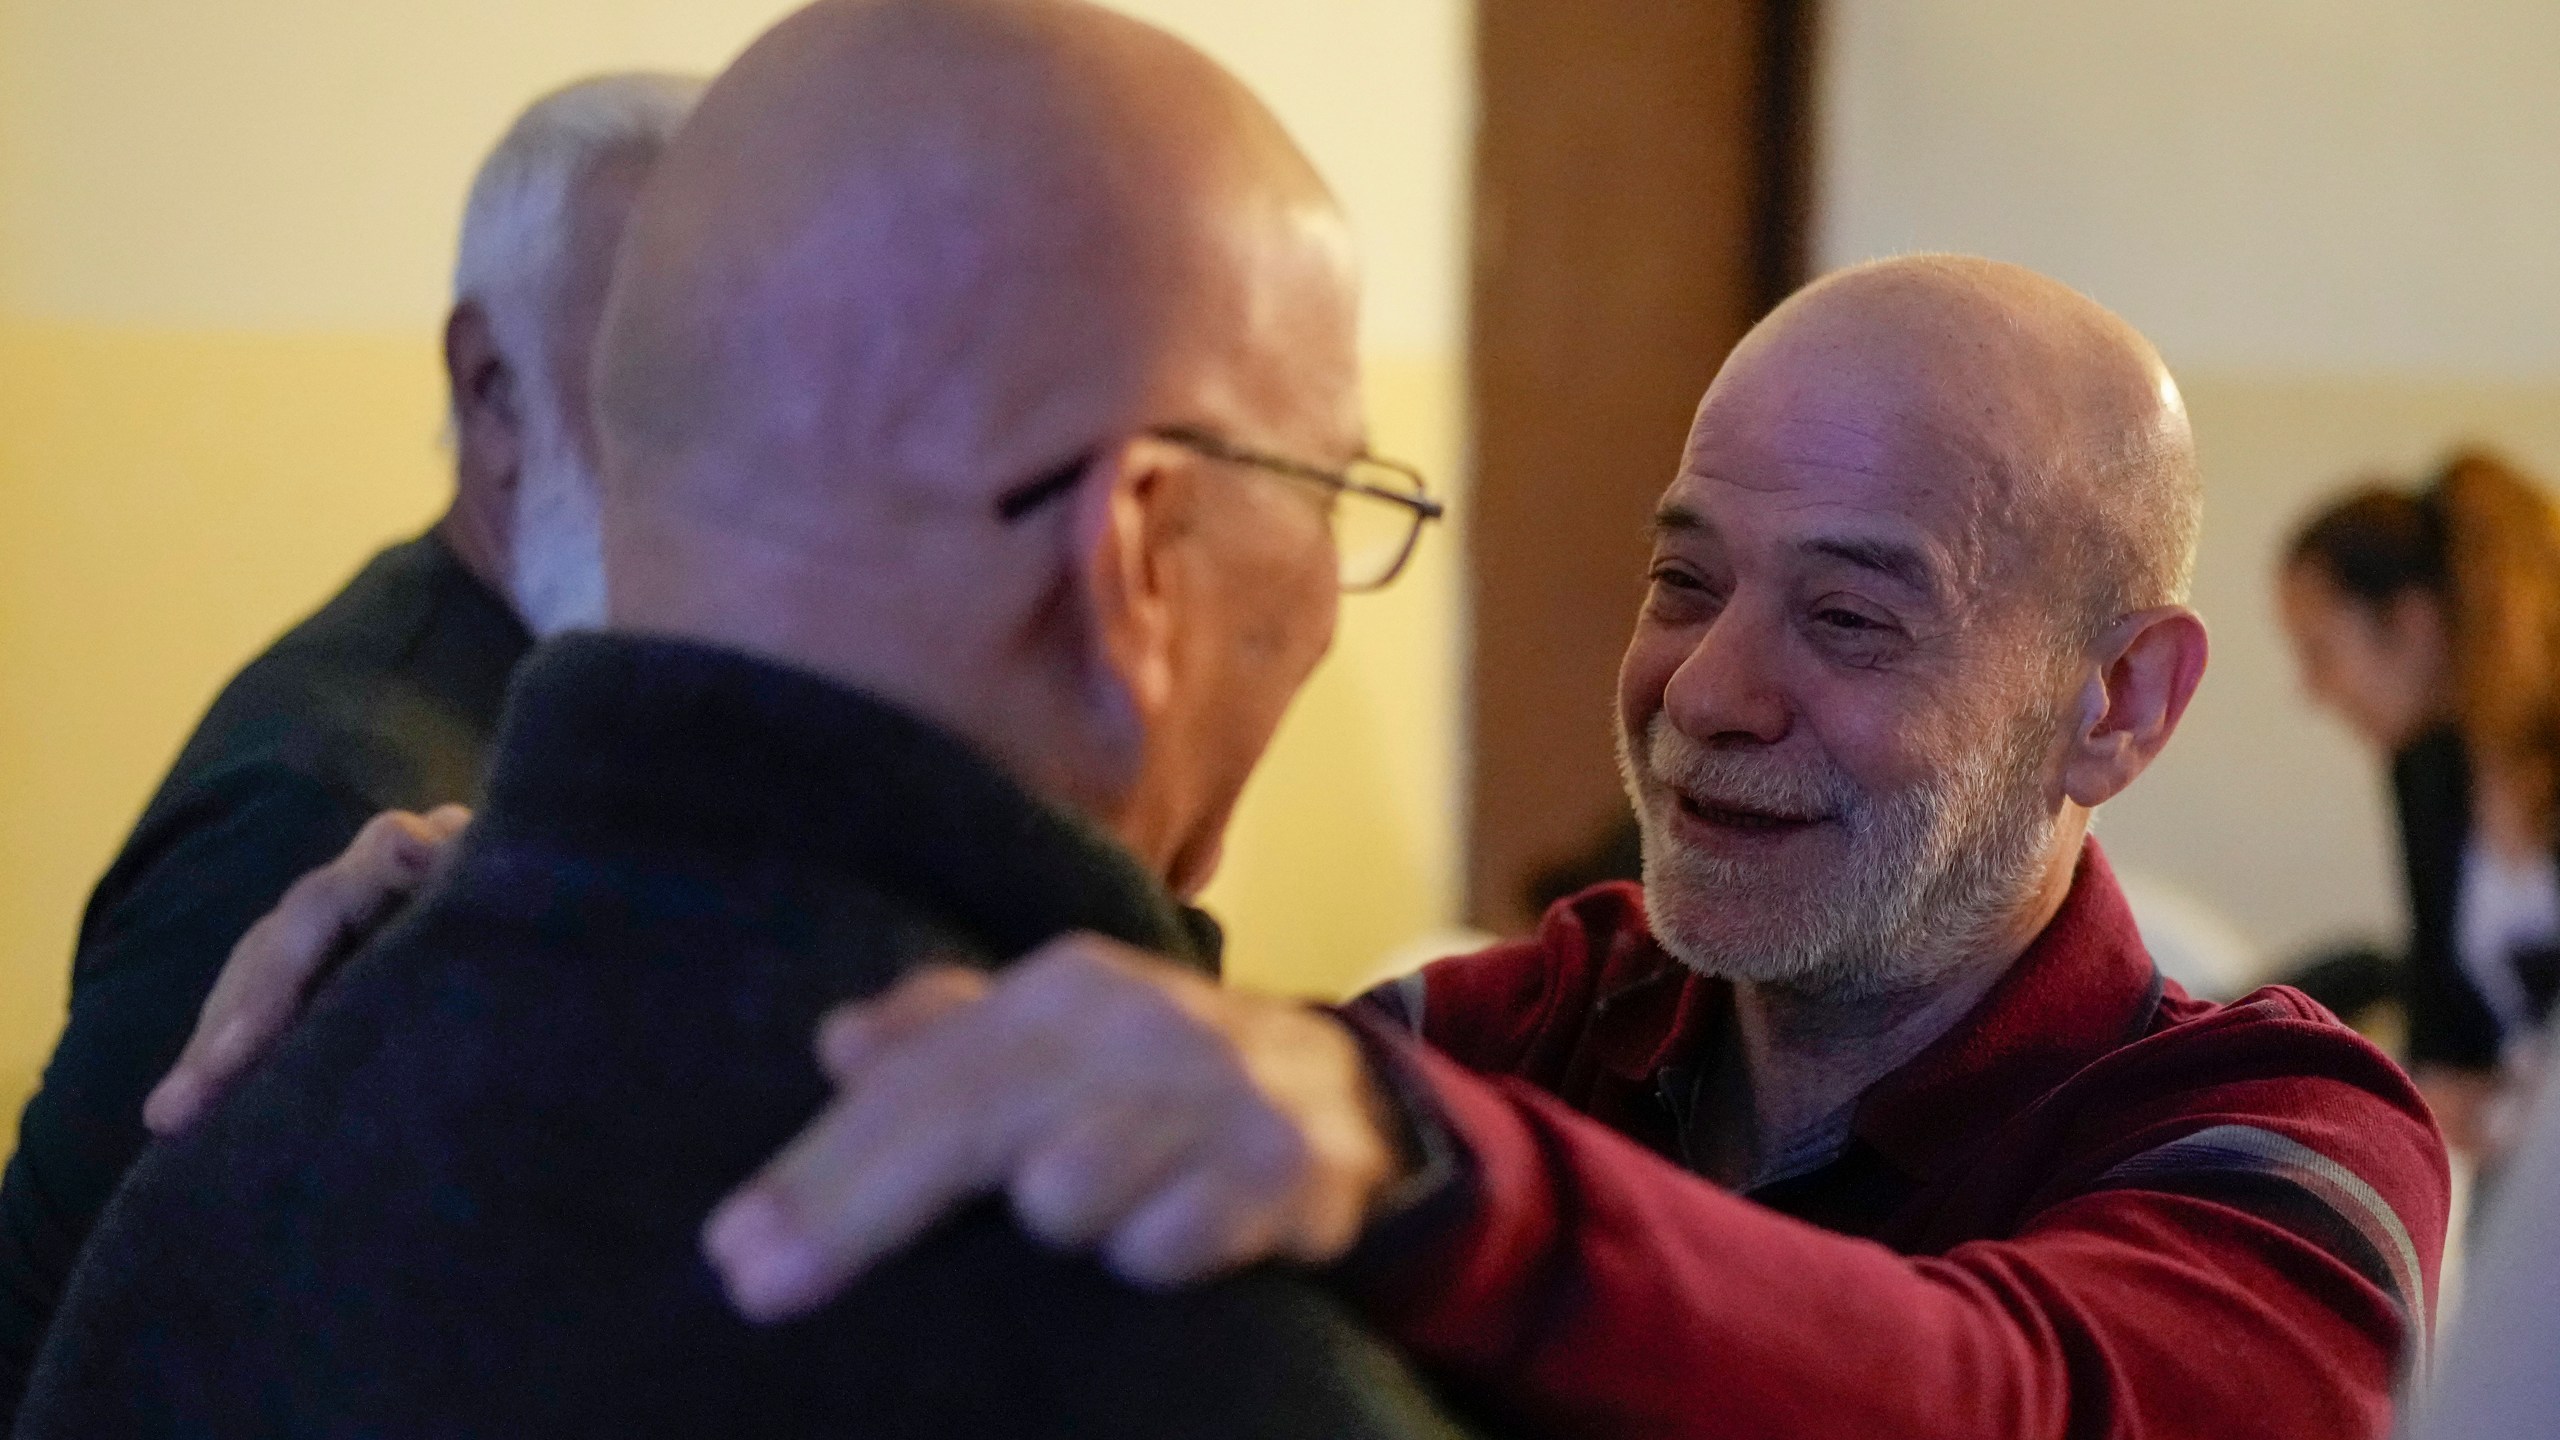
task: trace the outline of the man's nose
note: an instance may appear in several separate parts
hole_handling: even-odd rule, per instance
[[[1664,713],[1684,734],[1701,743],[1778,743],[1789,732],[1793,710],[1780,676],[1782,635],[1774,624],[1734,604],[1709,624],[1667,683],[1664,695]]]

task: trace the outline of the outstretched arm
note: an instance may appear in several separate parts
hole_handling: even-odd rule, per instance
[[[2207,1122],[2178,1119],[2115,1146],[2162,1162],[2080,1176],[2013,1234],[1918,1257],[1807,1225],[1718,1188],[1519,1081],[1478,1075],[1417,1043],[1407,1052],[1463,1156],[1456,1192],[1439,1203],[1435,1233],[1396,1237],[1402,1250],[1358,1287],[1374,1319],[1429,1368],[1532,1433],[1636,1436],[2197,1437],[2235,1433],[2374,1436],[2386,1430],[2402,1352],[2423,1345],[2427,1277],[2414,1252],[2440,1244],[2441,1195],[2410,1197],[2411,1264],[2363,1267],[2311,1231],[2287,1229],[2285,1204],[2262,1213],[2201,1146],[2180,1150]],[[2426,1172],[2424,1122],[2341,1085],[2325,1102],[2407,1151],[2400,1181]]]
[[[969,1196],[1007,1193],[1027,1228],[1062,1246],[1097,1248],[1129,1278],[1178,1283],[1260,1260],[1320,1262],[1343,1254],[1352,1225],[1397,1210],[1343,1277],[1388,1334],[1482,1409],[1527,1433],[1630,1436],[2164,1437],[2227,1434],[2240,1414],[2268,1434],[2378,1435],[2387,1425],[2400,1354],[2421,1346],[2444,1198],[2432,1131],[2377,1055],[2373,1075],[2281,1099],[2245,1077],[2094,1146],[2013,1231],[1919,1257],[1807,1225],[1720,1190],[1523,1082],[1476,1074],[1412,1038],[1374,1032],[1362,1045],[1344,1020],[1229,990],[1101,942],[1074,939],[996,979],[926,974],[888,997],[840,1012],[821,1043],[841,1092],[783,1157],[721,1208],[705,1242],[741,1310],[763,1320],[805,1313]],[[2338,1177],[2273,1117],[2298,1109],[2376,1157],[2384,1209],[2298,1214]],[[1444,1142],[1455,1157],[1446,1189],[1399,1211],[1396,1183]]]

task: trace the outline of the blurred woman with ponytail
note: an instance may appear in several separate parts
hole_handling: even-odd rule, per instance
[[[2337,714],[2390,765],[2412,913],[2407,1002],[2409,1063],[2453,1145],[2488,1163],[2504,1149],[2519,1081],[2539,1065],[2541,1034],[2560,979],[2560,587],[2560,512],[2542,488],[2500,457],[2475,450],[2457,455],[2420,490],[2373,486],[2345,495],[2308,521],[2288,549],[2281,580],[2282,611],[2310,696]]]

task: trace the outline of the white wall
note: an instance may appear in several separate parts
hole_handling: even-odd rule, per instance
[[[2177,365],[2202,371],[2560,378],[2560,4],[2531,0],[1833,0],[1820,252],[1831,263],[1923,246],[1998,254],[2089,288],[2152,335]]]
[[[2267,595],[2273,556],[2296,519],[2340,482],[2374,470],[2408,473],[2456,439],[2496,442],[2560,477],[2560,8],[2546,0],[2138,0],[1835,0],[1828,52],[1819,252],[1827,265],[1924,247],[1985,253],[2052,273],[2115,307],[2156,339],[2187,387],[2206,470],[2209,513],[2196,595],[2214,629],[2215,663],[2184,731],[2160,766],[2102,818],[2101,832],[2120,862],[2172,880],[2217,905],[2272,953],[2348,931],[2395,932],[2401,903],[2376,768],[2298,699]]]

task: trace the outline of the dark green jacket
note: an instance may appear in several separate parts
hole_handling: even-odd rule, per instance
[[[146,1144],[139,1105],[178,1052],[229,949],[295,878],[340,852],[367,818],[383,808],[424,809],[475,795],[510,673],[531,642],[515,615],[432,536],[384,550],[338,595],[245,668],[216,699],[88,904],[73,965],[68,1025],[21,1122],[18,1148],[0,1183],[0,1428],[4,1430],[75,1257],[108,1197]]]

